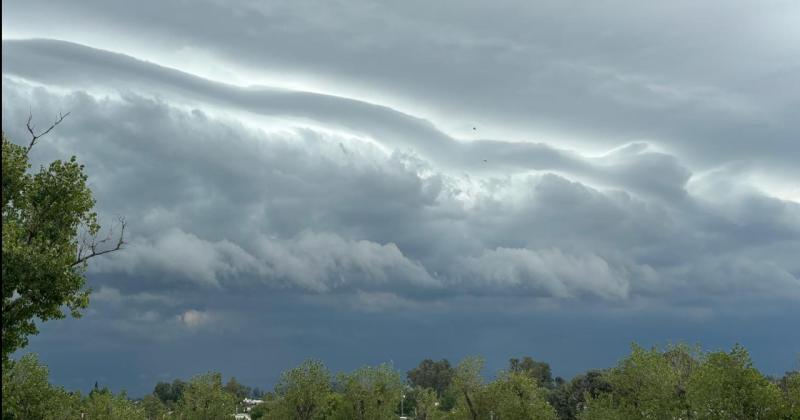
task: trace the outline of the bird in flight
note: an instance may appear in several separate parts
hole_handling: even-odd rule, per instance
[[[475,131],[478,129],[475,127],[473,127],[473,130]]]

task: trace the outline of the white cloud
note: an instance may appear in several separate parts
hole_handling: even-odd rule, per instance
[[[177,319],[181,324],[190,329],[196,329],[207,325],[214,321],[214,316],[208,312],[190,309],[177,316]]]

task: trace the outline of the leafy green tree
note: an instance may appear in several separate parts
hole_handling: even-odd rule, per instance
[[[493,382],[487,386],[485,399],[488,403],[491,418],[500,420],[504,419],[535,420],[555,420],[557,416],[555,411],[546,400],[547,390],[537,386],[536,380],[527,372],[517,372],[503,373]]]
[[[707,354],[701,364],[692,373],[687,384],[687,399],[695,419],[781,419],[784,413],[782,392],[778,386],[772,383],[753,367],[749,354],[741,345],[735,345],[730,352],[715,352]]]
[[[136,404],[129,400],[124,392],[115,395],[106,388],[92,390],[82,403],[81,410],[84,419],[124,420],[145,420],[147,417],[143,406]]]
[[[618,366],[608,373],[608,380],[613,390],[609,398],[594,398],[587,402],[587,412],[580,418],[606,418],[607,414],[615,411],[625,418],[636,419],[669,419],[687,417],[685,397],[679,392],[681,381],[681,371],[674,366],[671,359],[655,348],[647,350],[634,344],[630,356],[620,362]]]
[[[160,420],[166,417],[168,410],[164,404],[158,397],[151,393],[147,395],[143,398],[141,403],[144,410],[145,416],[148,420]]]
[[[538,362],[527,356],[526,356],[521,360],[512,357],[509,361],[509,372],[519,372],[527,375],[536,380],[537,385],[549,389],[554,388],[555,384],[549,363],[543,362]]]
[[[308,360],[299,366],[283,373],[279,382],[274,389],[279,398],[274,411],[276,415],[283,419],[310,420],[319,414],[324,408],[331,391],[331,376],[327,369],[321,361],[315,360]]]
[[[627,419],[629,414],[626,407],[620,407],[618,403],[614,399],[612,394],[601,394],[595,397],[591,397],[587,398],[586,404],[585,408],[578,412],[577,419],[582,420],[618,420]]]
[[[233,415],[236,409],[236,399],[234,395],[226,391],[222,384],[222,376],[218,373],[206,373],[208,374],[199,375],[191,379],[184,389],[182,396],[178,403],[177,410],[180,415],[188,419],[204,419],[208,420],[227,419]]]
[[[9,361],[2,372],[2,414],[4,420],[15,419],[68,419],[78,417],[80,409],[80,395],[66,392],[61,388],[51,386],[48,380],[49,373],[47,367],[40,364],[35,354],[27,354],[17,361]]]
[[[430,359],[425,359],[416,367],[408,371],[407,376],[409,384],[415,387],[429,388],[434,390],[437,397],[441,397],[450,385],[453,374],[453,369],[447,359],[443,359],[439,361],[434,361]]]
[[[415,420],[434,420],[440,417],[439,404],[435,390],[431,388],[424,388],[419,386],[413,389],[412,394],[413,394],[415,403],[414,408],[416,413]]]
[[[252,392],[251,388],[242,384],[237,381],[235,377],[231,377],[225,385],[225,390],[237,397],[237,401],[241,401],[245,398],[249,397]]]
[[[172,383],[166,382],[158,382],[154,388],[153,394],[169,409],[173,409],[182,396],[187,384],[179,379],[175,379]]]
[[[277,410],[279,401],[277,397],[274,393],[269,392],[262,395],[263,402],[252,407],[249,413],[252,420],[278,418],[278,410]]]
[[[800,372],[796,371],[787,373],[781,380],[780,387],[784,393],[785,407],[787,418],[794,419],[800,419]]]
[[[584,410],[587,399],[596,398],[602,394],[607,394],[611,393],[612,389],[603,371],[596,370],[592,370],[582,374],[578,375],[568,382],[563,383],[549,395],[548,400],[557,412],[559,418],[566,420],[575,420],[580,412]]]
[[[363,367],[350,374],[340,374],[338,378],[342,391],[343,403],[336,414],[336,418],[360,420],[370,420],[393,419],[399,404],[403,390],[403,385],[399,374],[388,365],[383,364],[376,367]]]
[[[484,381],[481,373],[484,363],[483,359],[476,357],[468,357],[461,361],[455,368],[452,380],[451,387],[453,394],[457,396],[454,416],[457,418],[467,418],[472,420],[476,420],[488,417],[488,408],[485,403],[484,398]]]
[[[36,134],[29,118],[27,127],[33,138],[27,147],[14,144],[2,135],[2,290],[3,294],[2,319],[2,356],[4,364],[13,352],[27,345],[28,337],[37,333],[36,319],[43,321],[65,317],[64,307],[76,318],[88,304],[89,290],[84,289],[84,273],[88,259],[122,248],[125,223],[121,225],[119,237],[111,243],[112,231],[107,238],[98,240],[100,226],[92,209],[95,203],[87,183],[87,175],[74,156],[67,161],[57,160],[33,173],[28,158],[36,141],[62,121],[65,116],[61,117],[44,132]]]

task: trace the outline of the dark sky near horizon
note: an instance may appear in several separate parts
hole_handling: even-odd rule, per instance
[[[765,373],[780,375],[800,362],[800,121],[800,4],[787,1],[631,2],[511,1],[489,8],[479,2],[113,1],[50,2],[26,0],[2,2],[2,131],[15,141],[26,142],[25,121],[30,110],[41,127],[61,111],[72,115],[33,150],[35,164],[74,154],[85,164],[103,221],[127,218],[129,247],[92,263],[86,277],[94,292],[84,318],[47,322],[25,351],[38,352],[58,385],[87,390],[95,381],[140,397],[158,382],[215,370],[251,386],[270,388],[284,370],[310,357],[323,359],[334,372],[388,361],[404,372],[424,358],[459,360],[475,353],[486,357],[489,377],[511,358],[529,355],[552,364],[554,373],[568,378],[586,369],[613,366],[634,341],[649,346],[685,341],[718,350],[742,342]]]

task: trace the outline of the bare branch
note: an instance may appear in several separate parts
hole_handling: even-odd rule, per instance
[[[108,234],[105,238],[98,240],[96,234],[90,239],[86,236],[82,236],[78,251],[77,259],[72,263],[71,268],[84,263],[90,259],[95,257],[120,250],[126,243],[124,239],[124,234],[127,224],[123,217],[119,217],[119,234],[113,247],[103,249],[102,245],[110,241],[115,236],[113,235],[115,228],[113,224],[109,229]]]
[[[66,117],[70,115],[70,112],[63,114],[60,113],[54,123],[50,125],[47,129],[40,133],[36,135],[35,129],[35,125],[32,125],[32,113],[33,112],[29,111],[29,116],[27,120],[26,125],[27,129],[31,136],[31,140],[26,150],[26,154],[30,151],[35,144],[37,140],[47,134],[63,121]]]

